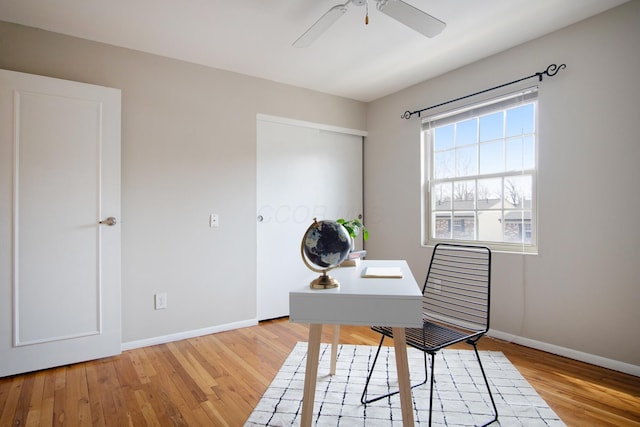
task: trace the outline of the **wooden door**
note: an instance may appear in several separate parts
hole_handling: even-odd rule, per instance
[[[0,361],[0,376],[4,376],[118,354],[121,347],[120,294],[120,90],[15,72],[0,70]]]
[[[308,283],[313,274],[303,263],[300,252],[301,239],[314,218],[333,220],[340,218],[355,218],[362,214],[362,133],[299,122],[270,120],[266,117],[257,121],[257,281],[257,311],[258,321],[289,315],[289,291]]]

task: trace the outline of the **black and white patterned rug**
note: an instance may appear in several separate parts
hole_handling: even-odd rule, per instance
[[[375,355],[376,347],[340,344],[335,376],[329,376],[330,344],[321,344],[313,422],[316,426],[402,426],[399,395],[365,405],[359,402],[369,367]],[[433,426],[469,426],[480,425],[491,419],[492,408],[473,350],[442,350],[436,356],[436,383],[434,393]],[[482,351],[481,356],[498,408],[499,420],[491,426],[561,426],[565,425],[502,353]],[[302,396],[306,363],[307,343],[297,343],[244,426],[296,426],[300,424]],[[373,396],[397,389],[396,368],[393,347],[383,347],[369,389],[369,395]],[[429,388],[428,383],[412,390],[415,424],[428,425]],[[409,348],[408,355],[412,384],[424,378],[424,361],[422,352]]]

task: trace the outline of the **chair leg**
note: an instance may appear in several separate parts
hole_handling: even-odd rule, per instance
[[[484,379],[486,386],[493,408],[495,415],[493,419],[486,423],[481,426],[483,427],[488,425],[498,420],[498,412],[496,404],[490,388],[486,374],[483,367],[477,347],[476,342],[471,340],[466,342],[472,345]]]
[[[429,353],[431,360],[430,366],[431,372],[430,378],[429,377],[427,358],[427,352],[423,352],[424,357],[425,375],[425,379],[421,382],[410,387],[412,388],[420,386],[424,384],[430,379],[429,418],[428,426],[432,426],[433,395],[435,380],[435,353]],[[366,404],[374,402],[384,398],[392,396],[399,393],[399,390],[369,399],[366,399],[367,391],[385,336],[386,335],[382,335],[378,348],[368,375],[364,389],[361,398],[361,403]],[[492,404],[495,416],[492,420],[482,425],[484,427],[498,420],[498,410],[483,366],[481,361],[476,342],[468,339],[467,343],[473,346],[476,357]]]
[[[379,345],[367,378],[363,392],[361,396],[361,403],[364,404],[370,403],[380,399],[378,398],[371,400],[366,400],[366,396],[369,383],[373,373],[382,345],[386,335],[382,335]]]
[[[430,353],[431,359],[431,368],[430,387],[429,410],[429,418],[428,425],[431,426],[432,424],[432,420],[433,398],[433,392],[435,380],[435,353]],[[426,358],[426,354],[425,352],[425,356]]]
[[[374,360],[369,372],[363,392],[361,398],[361,404],[368,404],[399,393],[399,390],[394,391],[383,395],[377,396],[371,399],[366,399],[367,392],[368,386],[374,370],[385,336],[386,335],[382,335]],[[426,383],[428,379],[427,358],[426,352],[423,352],[424,359],[425,377],[423,381],[419,383],[410,386],[412,389],[416,387],[420,386]],[[432,363],[433,366],[433,360]]]

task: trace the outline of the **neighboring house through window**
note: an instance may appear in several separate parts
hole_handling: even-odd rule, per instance
[[[537,243],[536,187],[537,175],[537,87],[529,89],[426,118],[422,121],[423,137],[423,243],[430,245],[443,241],[473,242],[486,244],[497,250],[535,252]]]

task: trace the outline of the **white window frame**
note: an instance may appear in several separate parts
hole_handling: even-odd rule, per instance
[[[537,253],[538,241],[538,217],[537,176],[539,168],[538,157],[539,140],[538,135],[538,121],[539,117],[537,87],[531,87],[451,110],[426,117],[422,120],[421,141],[422,177],[422,226],[421,237],[423,246],[432,246],[441,242],[485,245],[496,251],[531,253]],[[506,110],[530,103],[534,104],[533,154],[534,168],[515,171],[505,171],[489,174],[480,174],[479,165],[476,173],[472,175],[439,179],[433,176],[434,170],[434,159],[432,142],[433,130],[438,127]],[[431,190],[439,183],[495,178],[514,177],[531,176],[532,183],[530,208],[531,220],[528,224],[523,222],[519,223],[523,234],[531,234],[531,241],[527,243],[524,235],[520,242],[492,241],[478,240],[478,212],[482,210],[477,206],[478,194],[476,187],[475,192],[474,208],[464,212],[474,217],[475,230],[473,239],[457,239],[453,237],[456,222],[460,217],[456,218],[454,204],[452,200],[450,225],[451,238],[436,237],[433,219]],[[504,239],[504,213],[509,211],[505,206],[503,193],[500,208],[495,211],[501,213],[501,225]],[[480,161],[478,153],[476,157],[478,165]],[[481,144],[477,143],[478,151]],[[503,140],[509,139],[503,135]]]

